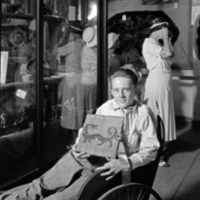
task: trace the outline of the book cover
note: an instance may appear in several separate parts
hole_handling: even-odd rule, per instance
[[[89,153],[89,154],[97,156],[104,157],[116,158],[118,149],[119,143],[121,139],[121,135],[123,124],[123,117],[108,116],[98,115],[94,115],[90,114],[85,117],[87,118],[86,119],[77,146],[77,151]]]

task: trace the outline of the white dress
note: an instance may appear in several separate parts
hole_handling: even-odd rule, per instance
[[[147,68],[149,72],[145,85],[144,99],[147,104],[152,110],[156,114],[160,115],[163,120],[165,128],[165,141],[170,141],[176,139],[176,134],[175,119],[173,99],[172,88],[171,64],[171,60],[161,58],[160,53],[162,47],[156,41],[151,38],[146,38],[143,44],[143,48],[142,52],[145,60],[147,64]]]

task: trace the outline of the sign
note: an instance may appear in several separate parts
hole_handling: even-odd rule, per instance
[[[1,71],[0,76],[0,83],[1,83],[5,84],[6,82],[7,73],[8,63],[8,52],[6,51],[2,51],[1,54],[1,60],[0,73]]]

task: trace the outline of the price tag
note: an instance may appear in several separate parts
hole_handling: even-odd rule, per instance
[[[177,9],[178,7],[178,3],[174,3],[174,8]]]
[[[27,94],[28,93],[20,89],[19,88],[16,92],[16,96],[21,97],[19,98],[25,99],[25,98]]]

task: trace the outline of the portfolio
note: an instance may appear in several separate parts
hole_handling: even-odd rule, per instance
[[[123,117],[106,116],[100,115],[94,115],[90,114],[88,115],[87,115],[79,141],[77,145],[77,151],[85,152],[94,155],[102,157],[105,157],[116,158],[118,149],[119,143],[121,139],[121,135],[123,124]]]

